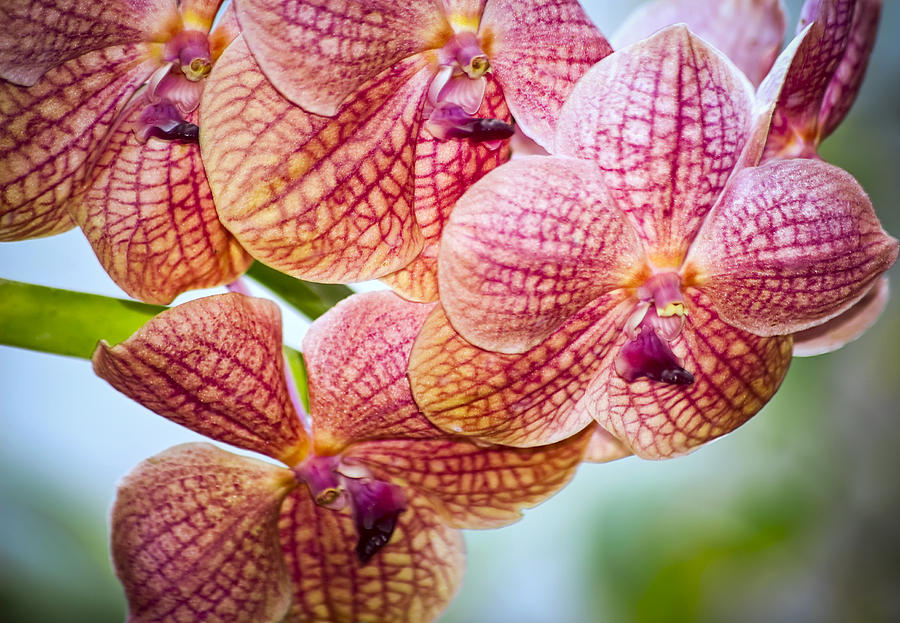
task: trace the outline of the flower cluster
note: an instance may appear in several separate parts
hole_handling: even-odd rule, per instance
[[[0,237],[6,240],[54,234],[78,224],[112,278],[135,299],[166,303],[188,289],[231,283],[256,260],[293,277],[333,284],[379,278],[394,291],[352,295],[314,322],[302,343],[308,403],[305,407],[283,356],[278,305],[233,291],[167,309],[118,346],[101,342],[92,358],[96,373],[138,403],[198,433],[278,462],[260,461],[203,444],[177,446],[142,463],[122,481],[112,513],[112,559],[129,601],[130,621],[418,622],[436,619],[460,585],[464,558],[460,529],[504,526],[563,487],[581,462],[682,455],[742,425],[774,396],[793,356],[827,352],[857,337],[874,322],[887,300],[885,272],[897,258],[899,243],[884,232],[864,190],[850,174],[820,159],[817,146],[840,123],[858,92],[879,21],[879,0],[807,0],[793,42],[779,52],[786,21],[779,1],[656,0],[630,18],[608,43],[575,0],[232,0],[110,0],[14,0],[0,29]],[[508,161],[512,134],[533,142],[530,153]]]

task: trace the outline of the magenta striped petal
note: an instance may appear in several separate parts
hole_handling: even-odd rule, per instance
[[[87,54],[50,71],[40,82],[28,89],[0,82],[0,219],[0,240],[15,240],[57,233],[71,227],[71,221],[65,212],[64,203],[83,181],[84,173],[82,166],[103,141],[118,112],[141,82],[152,72],[154,62],[145,60],[150,50],[144,44],[125,47],[109,48]]]
[[[619,49],[645,38],[665,27],[678,23],[686,23],[690,30],[726,54],[747,76],[755,84],[759,84],[772,66],[780,50],[786,29],[786,19],[781,0],[657,0],[643,5],[633,12],[611,38],[614,48]]]
[[[312,414],[316,452],[325,455],[337,454],[349,444],[359,440],[399,437],[410,438],[435,438],[443,435],[416,408],[406,375],[410,350],[422,324],[434,305],[408,302],[390,292],[383,291],[355,295],[339,303],[311,326],[304,339],[303,350],[309,378],[310,410]]]
[[[731,326],[718,317],[711,301],[697,290],[690,288],[685,291],[686,321],[680,336],[672,345],[674,353],[684,360],[683,367],[694,375],[695,381],[689,385],[677,385],[641,379],[629,382],[618,375],[609,358],[591,384],[585,401],[600,424],[626,444],[635,454],[644,458],[666,458],[683,454],[740,426],[763,407],[776,391],[784,377],[791,358],[791,337],[759,337]],[[609,352],[614,356],[625,342],[624,332]]]
[[[513,448],[476,444],[471,441],[447,438],[431,440],[396,439],[356,444],[347,452],[347,460],[360,461],[379,473],[389,476],[391,482],[401,483],[432,503],[448,525],[459,528],[492,528],[507,525],[520,519],[522,509],[537,505],[560,490],[572,477],[581,461],[591,436],[588,430],[556,444],[534,448]]]
[[[461,585],[464,565],[464,544],[460,532],[445,525],[430,505],[413,495],[409,500],[409,508],[400,516],[391,541],[365,565],[360,565],[354,550],[357,534],[349,510],[333,511],[315,505],[304,486],[288,496],[283,507],[279,526],[284,557],[294,582],[294,601],[283,623],[357,623],[363,621],[399,623],[426,623],[436,618],[447,605]]]
[[[410,355],[409,375],[415,401],[428,418],[445,431],[479,438],[492,443],[522,447],[544,445],[568,438],[589,424],[591,417],[581,400],[588,384],[595,375],[609,347],[615,340],[633,305],[620,290],[599,299],[576,314],[544,342],[522,355],[506,355],[480,349],[463,340],[452,328],[442,310],[438,308],[428,317]]]
[[[418,62],[401,63],[368,84],[357,99],[333,120],[308,114],[280,96],[260,72],[246,46],[239,38],[230,46],[216,64],[206,86],[200,108],[202,153],[221,220],[252,256],[273,267],[297,277],[321,281],[356,281],[377,277],[402,268],[420,252],[423,242],[413,211],[414,140],[417,135],[421,102],[432,74]]]
[[[395,292],[410,300],[429,302],[438,300],[437,261],[443,228],[457,200],[468,187],[507,159],[509,154],[508,141],[494,147],[465,140],[437,140],[423,126],[419,132],[415,155],[415,216],[425,241],[421,253],[407,266],[382,278]],[[476,117],[510,120],[509,112],[497,83],[488,75],[488,86],[480,109],[476,113]]]
[[[69,202],[71,215],[83,230],[108,274],[130,296],[144,301],[166,304],[183,291],[230,283],[245,271],[252,261],[218,219],[197,144],[184,145],[152,139],[143,144],[136,140],[133,130],[143,109],[136,107],[109,137],[102,154],[93,169],[88,188]]]
[[[295,484],[291,471],[270,464],[228,453],[209,445],[199,443],[176,446],[139,464],[120,484],[111,519],[111,546],[116,573],[124,587],[129,606],[129,622],[179,623],[185,621],[216,621],[224,623],[275,623],[281,621],[291,602],[291,583],[281,555],[277,523],[282,500]]]
[[[634,220],[652,261],[659,267],[679,266],[698,227],[715,201],[736,164],[750,131],[753,97],[749,82],[725,57],[681,26],[675,26],[610,56],[596,65],[577,85],[560,114],[555,152],[596,161],[618,206]]]
[[[688,282],[703,288],[724,320],[761,336],[793,333],[819,324],[845,311],[862,297],[897,257],[899,243],[884,232],[865,193],[847,172],[816,160],[777,160],[757,168],[743,170],[728,188],[698,237],[684,271]]]
[[[416,53],[441,46],[453,33],[438,2],[399,2],[389,0],[235,0],[240,24],[248,45],[268,78],[285,97],[312,113],[333,116],[348,97],[385,70]]]
[[[886,306],[889,298],[888,278],[882,277],[858,302],[841,314],[824,323],[794,334],[793,356],[813,356],[833,351],[858,338],[870,327],[874,324]]]
[[[179,21],[175,0],[105,0],[101,2],[86,0],[4,0],[0,18],[0,78],[25,86],[34,85],[42,75],[52,68],[90,52],[121,45],[166,40],[168,28]]]
[[[280,311],[274,303],[237,294],[225,294],[192,301],[159,314],[127,340],[112,348],[102,340],[93,356],[95,372],[120,391],[154,412],[210,438],[264,454],[293,466],[304,457],[308,444],[307,436],[291,403],[286,384],[282,352]]]
[[[627,218],[617,209],[594,164],[568,158],[532,156],[507,163],[475,184],[460,199],[445,229],[439,265],[442,304],[455,329],[468,341],[481,348],[506,353],[525,352],[552,334],[574,313],[593,300],[614,289],[640,283],[636,279],[647,270],[641,244]]]
[[[493,72],[502,87],[512,114],[525,133],[545,148],[550,148],[560,109],[578,79],[594,64],[612,52],[612,48],[576,0],[490,0],[486,3],[479,32],[480,39],[490,42],[486,49]]]

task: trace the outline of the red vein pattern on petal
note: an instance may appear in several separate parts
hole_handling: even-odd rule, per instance
[[[418,410],[413,400],[407,377],[407,364],[412,345],[425,319],[435,305],[409,302],[390,292],[382,291],[354,295],[342,301],[313,323],[303,340],[303,350],[309,378],[310,409],[313,421],[313,435],[317,455],[336,454],[355,441],[390,437],[433,438],[443,435]]]
[[[748,137],[752,120],[753,94],[748,80],[727,58],[681,26],[674,26],[600,61],[577,85],[561,111],[554,152],[597,161],[617,205],[632,218],[655,265],[663,267],[678,267],[705,215],[712,207],[732,171]]]
[[[699,235],[684,268],[688,283],[696,283],[712,300],[725,321],[759,335],[786,334],[809,328],[841,313],[865,295],[878,277],[897,259],[898,243],[884,232],[866,194],[848,172],[814,159],[773,160],[763,166],[742,171],[728,188]]]
[[[887,277],[882,277],[861,299],[846,311],[824,323],[794,334],[793,356],[812,356],[831,352],[860,337],[867,329],[873,325],[886,307],[889,297],[889,286]]]
[[[640,379],[629,383],[618,375],[612,365],[603,365],[589,389],[585,401],[601,426],[625,442],[635,454],[644,458],[667,458],[683,454],[738,427],[759,411],[774,394],[786,374],[791,357],[792,341],[790,335],[770,338],[756,336],[724,323],[715,312],[711,301],[695,288],[689,288],[683,293],[688,315],[680,337],[672,345],[674,353],[683,359],[683,367],[694,375],[695,383],[688,385],[676,385]],[[626,338],[623,333],[618,342],[610,351],[614,356]]]
[[[352,446],[347,453],[347,461],[361,461],[380,474],[387,474],[392,482],[401,483],[415,490],[434,505],[448,524],[458,528],[492,528],[510,524],[521,518],[521,510],[539,504],[560,490],[572,477],[584,454],[591,432],[584,431],[569,439],[552,445],[533,448],[514,448],[476,445],[473,441],[456,439],[422,440],[401,439],[366,442]]]
[[[92,52],[52,70],[32,88],[27,89],[0,82],[0,224],[0,241],[17,240],[56,233],[70,228],[72,223],[63,205],[82,180],[84,163],[101,144],[116,116],[134,91],[152,71],[155,61],[145,61],[149,48],[142,44]]]
[[[52,68],[90,52],[116,46],[163,40],[168,28],[179,20],[175,0],[106,0],[99,2],[80,0],[4,0],[0,15],[0,78],[25,86],[34,85],[42,75]]]
[[[240,0],[236,4],[239,22],[248,45],[268,78],[285,97],[311,113],[330,116],[335,115],[341,104],[379,74],[409,57],[429,49],[441,47],[453,34],[439,2],[398,3],[392,0]]]
[[[550,149],[560,109],[577,81],[594,64],[612,52],[612,48],[576,0],[490,0],[485,7],[479,34],[484,44],[493,71],[502,88],[513,116],[526,134],[543,147]]]
[[[540,343],[589,302],[617,288],[634,285],[636,276],[647,270],[642,245],[627,217],[617,207],[594,164],[569,158],[533,156],[513,160],[481,179],[460,198],[445,228],[439,263],[441,302],[455,330],[477,347],[500,352],[522,353]]]
[[[482,143],[476,143],[466,140],[437,140],[422,126],[420,130],[415,155],[415,193],[414,206],[416,219],[425,240],[421,253],[408,266],[381,279],[396,292],[409,300],[430,302],[438,300],[437,261],[443,228],[457,200],[466,189],[488,172],[507,160],[509,153],[509,143],[505,140],[500,147],[493,149]],[[492,76],[488,73],[485,96],[475,117],[500,119],[509,123],[511,118],[499,87]]]
[[[619,49],[645,38],[665,27],[682,22],[687,24],[690,30],[722,51],[746,74],[753,84],[758,85],[772,66],[779,52],[786,30],[786,17],[781,0],[724,0],[716,3],[705,0],[659,0],[642,5],[630,15],[611,38],[614,48]]]
[[[464,546],[461,533],[444,525],[435,512],[426,502],[414,496],[408,496],[408,508],[400,516],[391,541],[366,564],[360,566],[354,549],[357,534],[348,509],[338,512],[315,506],[306,487],[299,487],[285,500],[279,525],[284,556],[294,581],[294,603],[283,623],[426,623],[437,617],[450,601],[461,584],[464,564]]]
[[[179,623],[185,621],[226,621],[234,623],[277,623],[291,604],[291,583],[281,555],[278,531],[279,508],[288,491],[295,486],[292,472],[261,461],[233,455],[203,443],[175,446],[139,464],[121,483],[112,511],[111,544],[116,572],[125,589],[129,605],[129,622]]]
[[[198,147],[151,139],[144,144],[138,142],[132,131],[143,109],[136,107],[110,136],[102,155],[94,167],[87,189],[69,202],[71,215],[82,228],[101,263],[116,283],[131,296],[148,302],[166,304],[186,290],[215,286],[233,281],[248,268],[252,260],[218,219]]]
[[[586,412],[581,401],[588,383],[595,376],[603,358],[632,307],[623,291],[617,291],[599,299],[582,309],[545,341],[524,354],[508,355],[483,350],[469,344],[453,330],[442,309],[438,307],[428,316],[410,355],[409,374],[414,397],[419,407],[432,422],[449,433],[476,437],[489,442],[521,447],[544,445],[568,438],[589,424],[592,416]]]
[[[405,266],[420,252],[423,241],[412,210],[414,146],[420,120],[420,109],[431,75],[420,57],[378,76],[335,120],[309,115],[280,96],[261,73],[240,37],[230,46],[216,64],[206,86],[200,109],[202,154],[221,220],[254,257],[277,269],[303,279],[334,282],[357,281],[377,277]]]
[[[303,456],[308,446],[307,436],[291,403],[286,385],[281,343],[281,320],[279,308],[271,301],[230,293],[195,300],[163,312],[152,319],[127,340],[112,348],[102,340],[93,356],[95,372],[120,391],[154,412],[210,438],[264,454],[294,466]]]

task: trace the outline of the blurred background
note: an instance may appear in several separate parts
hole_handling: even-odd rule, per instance
[[[657,463],[630,458],[607,465],[583,465],[572,484],[550,501],[526,513],[527,520],[501,530],[467,533],[469,564],[464,586],[441,623],[566,623],[688,621],[900,621],[900,297],[895,293],[883,317],[864,337],[834,354],[794,361],[783,387],[767,407],[742,428],[686,457]],[[139,461],[170,446],[200,438],[132,403],[91,374],[89,362],[0,347],[0,620],[9,623],[54,621],[108,623],[124,621],[125,603],[108,561],[106,521],[117,481]],[[825,159],[850,171],[868,191],[887,231],[900,237],[900,41],[900,3],[888,0],[866,82],[853,111],[820,151]],[[79,230],[49,239],[0,245],[0,277],[118,296],[123,295],[102,271]],[[638,2],[595,2],[585,3],[596,23],[609,35]],[[286,321],[285,342],[298,347],[306,324],[293,316]],[[790,23],[795,23],[801,2],[792,0]],[[896,265],[890,272],[895,291],[900,275]]]

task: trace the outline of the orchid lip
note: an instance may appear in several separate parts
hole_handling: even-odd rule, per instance
[[[466,139],[476,142],[486,142],[499,141],[510,138],[515,131],[513,126],[499,119],[474,117],[465,112],[462,108],[453,104],[443,103],[435,108],[426,122],[426,128],[434,136],[439,139]]]

